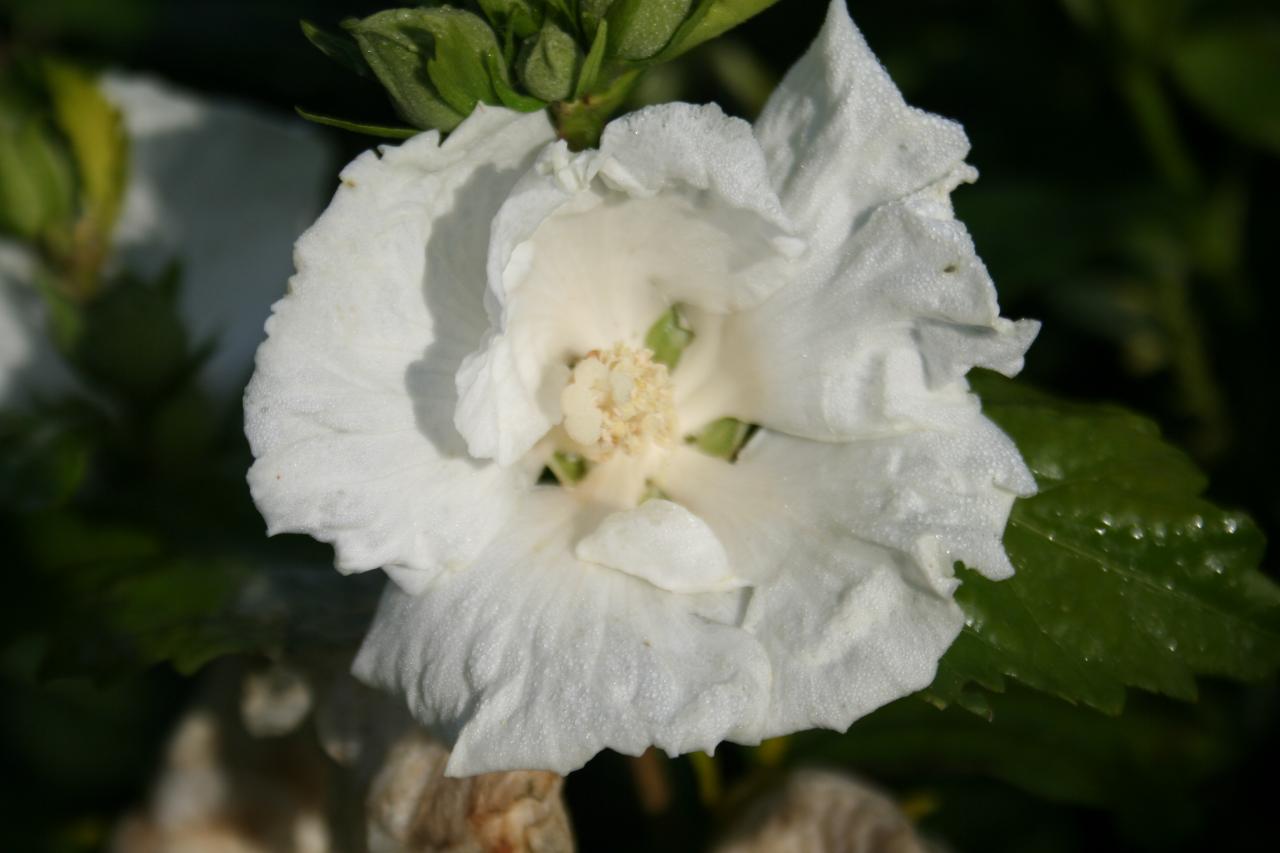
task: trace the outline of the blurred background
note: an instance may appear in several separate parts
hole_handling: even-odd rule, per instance
[[[1250,512],[1266,532],[1280,529],[1276,330],[1280,304],[1280,6],[1269,0],[915,0],[851,0],[851,14],[910,102],[964,123],[981,180],[956,192],[955,202],[998,286],[1005,315],[1044,321],[1023,378],[1066,397],[1120,403],[1152,418],[1208,472],[1212,500]],[[1,521],[8,586],[0,602],[0,754],[8,779],[0,849],[73,851],[99,849],[121,813],[145,797],[170,729],[201,683],[196,675],[221,653],[338,655],[361,635],[360,613],[377,597],[376,580],[338,578],[326,549],[295,536],[267,542],[242,480],[249,460],[235,405],[223,412],[169,385],[132,400],[124,421],[154,437],[141,450],[80,412],[41,413],[56,433],[26,463],[9,463]],[[848,736],[812,732],[759,751],[726,746],[711,769],[699,760],[661,761],[669,799],[647,803],[634,794],[635,769],[617,755],[602,755],[566,782],[569,813],[582,850],[702,850],[741,797],[788,766],[814,763],[850,769],[888,789],[923,830],[958,850],[1273,849],[1278,684],[1243,686],[1205,681],[1197,705],[1132,692],[1126,714],[1115,719],[1017,688],[993,700],[994,721],[906,698],[858,723]],[[380,89],[327,60],[301,37],[299,17],[327,25],[390,5],[343,0],[0,0],[0,62],[24,52],[50,52],[94,67],[142,72],[205,97],[241,101],[294,123],[293,107],[388,124],[397,122]],[[784,0],[744,26],[647,75],[635,101],[712,100],[749,119],[818,30],[826,7],[817,0]],[[68,566],[142,560],[152,569],[123,592],[107,567],[95,583],[73,580]],[[335,167],[377,140],[313,126],[313,138]],[[216,605],[246,571],[271,578],[253,604]],[[332,167],[314,177],[317,205],[337,183]],[[326,611],[339,584],[350,609]],[[114,595],[143,616],[118,615]]]

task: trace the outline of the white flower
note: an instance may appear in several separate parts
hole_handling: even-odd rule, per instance
[[[112,72],[99,81],[104,95],[121,113],[129,140],[128,181],[121,215],[112,238],[112,268],[151,278],[177,260],[181,269],[180,312],[194,343],[215,342],[215,347],[201,369],[201,383],[216,399],[236,399],[249,375],[252,354],[261,337],[261,317],[279,294],[291,265],[291,243],[320,209],[333,154],[323,136],[296,119],[287,121],[234,102],[203,99],[148,78]],[[13,242],[0,241],[0,406],[21,405],[25,396],[55,397],[76,387],[76,381],[49,342],[30,252]]]
[[[276,305],[246,399],[247,430],[256,459],[248,480],[272,532],[302,531],[333,544],[341,571],[385,568],[394,580],[354,666],[359,677],[402,693],[416,716],[452,743],[451,775],[517,768],[572,770],[604,747],[635,755],[653,743],[673,754],[819,727],[843,729],[863,713],[928,684],[964,619],[952,597],[956,559],[998,579],[1013,572],[1000,543],[1011,502],[1035,487],[1013,444],[983,416],[963,377],[975,364],[1014,374],[1038,326],[1000,319],[993,286],[947,199],[952,187],[974,178],[960,126],[906,106],[836,0],[817,43],[787,76],[754,128],[713,108],[671,103],[613,121],[596,151],[570,154],[542,115],[480,108],[442,144],[434,133],[353,161],[329,210],[299,242],[290,294]],[[643,344],[647,328],[674,303],[696,335],[672,371],[655,369]],[[734,463],[703,454],[681,439],[724,415],[761,426]],[[592,463],[588,476],[570,489],[536,483],[553,450],[578,450]]]

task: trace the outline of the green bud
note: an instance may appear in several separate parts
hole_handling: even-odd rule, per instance
[[[347,34],[332,32],[304,19],[299,21],[303,34],[311,44],[331,59],[355,73],[366,78],[371,77],[371,70],[365,61],[359,45]]]
[[[654,56],[664,49],[686,19],[693,4],[693,0],[617,0],[609,6],[607,18],[611,35],[610,51],[613,56],[627,60],[643,60]]]
[[[599,26],[603,23],[608,12],[616,0],[579,0],[579,14],[583,30],[588,39],[594,39]]]
[[[583,55],[574,37],[548,20],[534,39],[527,41],[521,51],[517,64],[517,74],[525,89],[534,96],[547,102],[568,99],[574,91],[574,85],[583,62]]]
[[[538,32],[543,16],[542,4],[532,3],[528,0],[478,0],[478,5],[498,33],[511,32],[516,38],[526,39]]]
[[[684,350],[694,340],[695,334],[687,325],[678,306],[672,306],[653,323],[647,332],[644,341],[645,346],[653,353],[653,361],[665,365],[671,372],[675,369]]]
[[[725,417],[712,422],[695,435],[689,437],[685,440],[704,453],[731,461],[735,459],[738,452],[754,430],[752,425],[731,417]]]
[[[497,104],[499,100],[490,75],[489,55],[501,53],[496,37],[484,20],[474,13],[443,7],[387,10],[358,21],[345,21],[344,26],[354,37],[366,62],[386,89],[401,116],[416,127],[451,130],[481,102]]]

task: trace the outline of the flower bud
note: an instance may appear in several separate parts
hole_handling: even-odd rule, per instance
[[[688,15],[692,6],[692,0],[617,0],[610,5],[607,16],[611,35],[611,53],[616,57],[628,60],[642,60],[652,57],[664,48]]]
[[[387,91],[401,116],[417,128],[451,130],[481,102],[500,103],[490,73],[488,56],[501,54],[496,37],[483,19],[472,13],[447,7],[387,10],[344,25],[355,39],[366,62]]]
[[[525,89],[531,94],[545,101],[554,101],[568,99],[573,91],[575,82],[583,61],[583,55],[574,38],[548,19],[534,39],[526,42],[517,61],[517,74]]]
[[[478,0],[478,4],[497,32],[505,34],[508,30],[512,32],[516,38],[525,39],[535,34],[541,24],[543,11],[540,5],[529,0]]]

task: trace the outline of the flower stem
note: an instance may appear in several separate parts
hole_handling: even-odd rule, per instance
[[[643,811],[650,815],[662,814],[670,807],[673,797],[666,757],[651,746],[641,755],[628,759],[633,780]]]
[[[632,69],[621,72],[604,88],[588,94],[577,100],[557,102],[551,105],[550,110],[560,138],[566,140],[572,150],[578,151],[598,146],[603,129],[611,115],[619,109],[639,77],[640,69]]]

